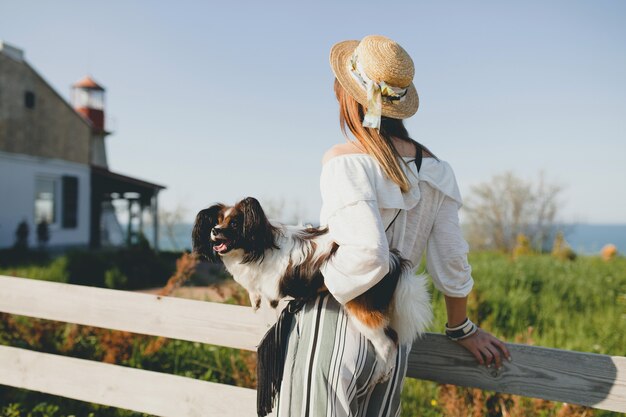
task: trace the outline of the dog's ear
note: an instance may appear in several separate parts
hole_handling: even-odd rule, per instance
[[[245,251],[246,253],[241,263],[246,263],[261,260],[262,262],[266,250],[272,248],[279,248],[275,243],[275,235],[277,232],[277,228],[271,225],[264,212],[258,200],[252,197],[247,197],[238,204],[240,212],[243,213],[243,226],[242,237],[247,246]]]
[[[259,229],[269,222],[258,200],[252,197],[248,197],[240,201],[239,205],[239,209],[243,216],[243,228],[242,232],[244,240],[249,240],[250,238],[254,238]]]
[[[202,210],[197,214],[192,232],[192,238],[193,252],[203,258],[213,262],[220,262],[221,258],[213,251],[210,235],[212,229],[218,222],[218,216],[225,206],[222,204],[217,204]]]

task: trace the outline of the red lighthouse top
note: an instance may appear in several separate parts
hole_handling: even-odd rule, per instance
[[[105,89],[97,83],[94,79],[89,76],[85,76],[74,84],[73,85],[74,88],[79,88],[97,90],[104,91]]]
[[[82,115],[91,122],[95,133],[105,133],[104,118],[104,95],[105,89],[89,76],[86,76],[72,85],[72,103],[77,112]]]

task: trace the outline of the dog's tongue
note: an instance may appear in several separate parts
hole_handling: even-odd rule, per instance
[[[215,251],[220,252],[227,249],[227,247],[226,243],[220,243],[219,245],[215,245],[213,248]]]

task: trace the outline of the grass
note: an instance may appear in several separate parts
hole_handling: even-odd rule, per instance
[[[160,286],[164,284],[175,268],[176,259],[180,254],[165,252],[157,254],[149,248],[136,246],[129,248],[107,249],[96,251],[76,249],[54,258],[41,251],[19,251],[12,249],[0,251],[0,275],[14,276],[73,284],[129,290]]]
[[[23,265],[0,268],[0,275],[4,275],[20,277],[27,277],[33,279],[65,283],[69,283],[69,274],[67,269],[68,263],[68,258],[64,256],[51,261],[47,264],[41,265]]]
[[[546,255],[531,255],[512,260],[509,256],[498,253],[480,252],[469,255],[475,284],[468,301],[469,316],[486,330],[507,341],[563,349],[622,356],[626,355],[626,258],[616,258],[609,262],[602,261],[599,257],[580,257],[573,261],[561,261]],[[453,397],[450,393],[450,387],[408,378],[403,391],[403,417],[416,416],[451,416],[463,410],[468,413],[473,411],[473,403],[478,403],[482,409],[477,415],[503,415],[502,405],[507,405],[509,415],[534,415],[556,416],[562,408],[555,403],[485,392],[473,389],[459,388]],[[441,332],[446,321],[445,304],[442,294],[433,291],[433,305],[436,319],[430,331]],[[622,414],[593,409],[593,416],[617,416]],[[577,415],[577,410],[569,410],[558,415]],[[491,413],[487,404],[491,398],[491,404]]]
[[[481,252],[470,255],[475,285],[468,301],[469,314],[480,326],[507,341],[573,350],[624,356],[626,352],[626,259],[618,257],[607,263],[596,257],[580,257],[573,261],[561,261],[546,255],[531,255],[512,260],[509,256],[497,253]],[[122,364],[128,366],[248,387],[254,386],[254,369],[255,357],[253,353],[188,342],[136,335],[126,333],[0,314],[0,343],[37,350]],[[605,417],[623,415],[618,413],[574,407],[557,403],[435,383],[407,378],[404,385],[402,416],[447,417],[486,416]],[[100,406],[17,389],[0,387],[0,415],[15,417],[42,417],[89,416],[140,417],[140,413]],[[444,298],[439,292],[432,292],[436,319],[430,331],[441,332],[446,320]],[[54,267],[47,271],[44,267],[27,267],[23,273],[42,279],[59,275],[53,268],[64,269],[61,265]],[[237,303],[248,302],[244,293],[232,297],[230,301]]]

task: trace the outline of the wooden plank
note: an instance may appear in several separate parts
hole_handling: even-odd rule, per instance
[[[626,412],[626,357],[611,356],[508,343],[507,344],[512,357],[512,362],[505,361],[503,367],[499,370],[479,365],[471,354],[459,345],[438,334],[429,334],[415,343],[409,358],[407,375],[414,378],[431,380],[442,383],[473,387],[501,392],[589,406],[612,411]]]
[[[256,347],[267,328],[267,317],[253,313],[252,309],[238,306],[115,290],[3,276],[0,275],[0,312],[8,313],[59,321],[152,335],[256,351]]]
[[[225,385],[178,376],[79,359],[31,351],[12,347],[0,346],[0,384],[22,388],[89,402],[142,412],[164,417],[194,417],[221,416],[225,417],[256,416],[256,392],[251,389]]]
[[[253,350],[267,327],[266,318],[255,315],[250,308],[143,294],[0,276],[0,311],[16,314],[174,338],[231,347]],[[477,365],[473,356],[463,348],[439,334],[427,334],[424,339],[416,342],[410,357],[408,375],[411,377],[508,393],[585,405],[615,411],[626,412],[626,358],[507,343],[515,361],[506,364],[500,372]]]

